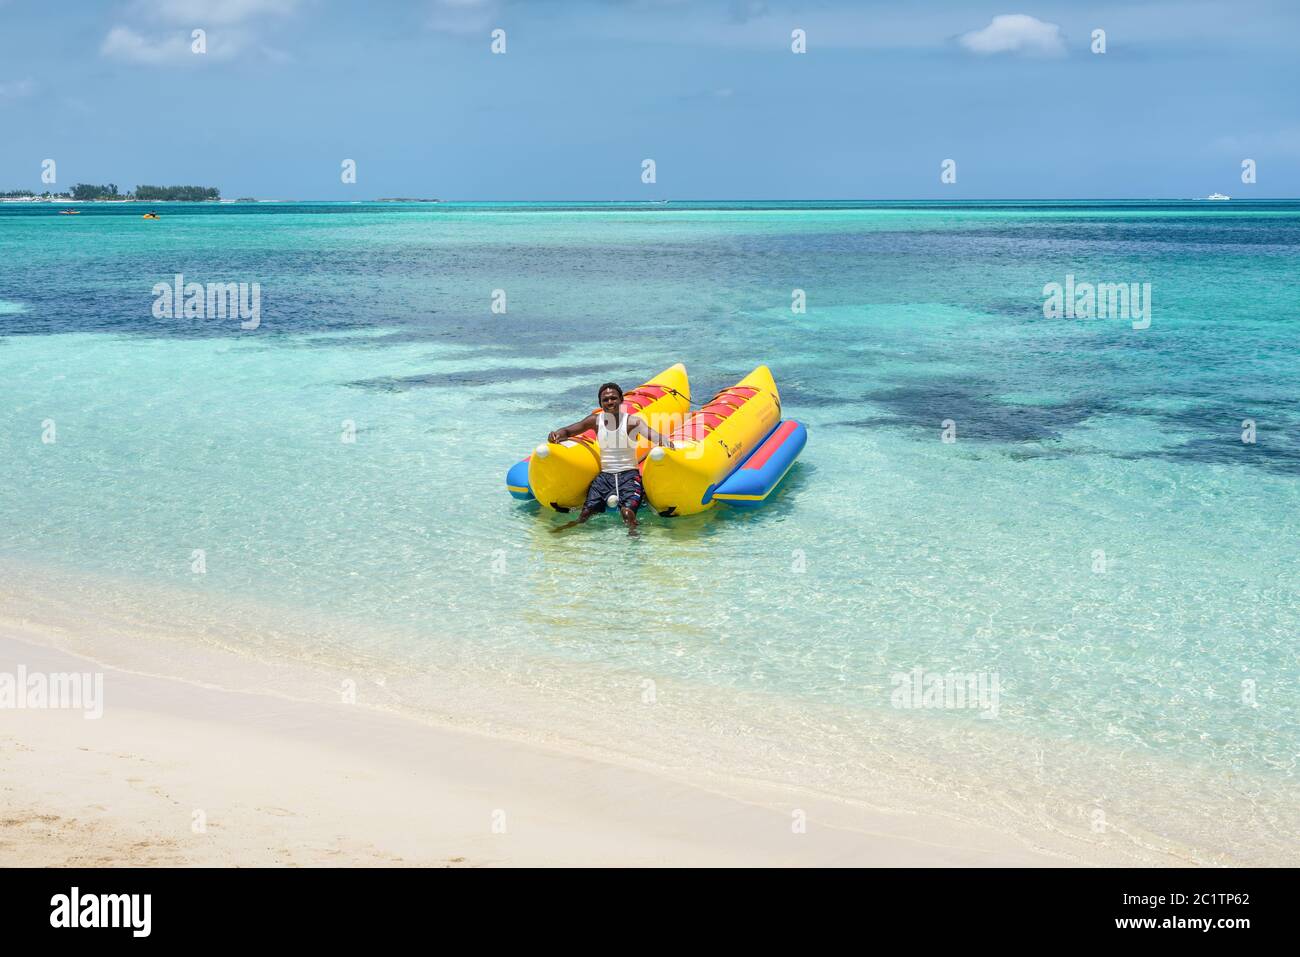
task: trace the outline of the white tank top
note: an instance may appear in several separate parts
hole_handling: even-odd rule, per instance
[[[607,427],[613,420],[613,416],[602,411],[597,414],[597,436],[602,472],[615,473],[637,468],[635,439],[627,434],[627,413],[621,411],[617,421],[617,427],[612,429]]]

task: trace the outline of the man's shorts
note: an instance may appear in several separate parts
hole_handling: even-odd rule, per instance
[[[640,472],[634,469],[617,473],[617,484],[619,507],[637,510],[643,505],[644,495]],[[583,510],[593,513],[600,513],[606,510],[606,499],[615,492],[615,474],[601,471],[590,485]]]

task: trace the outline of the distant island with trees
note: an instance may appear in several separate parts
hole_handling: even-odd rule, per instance
[[[39,194],[26,190],[14,190],[0,193],[0,200],[70,200],[77,201],[208,202],[220,200],[220,189],[213,187],[191,186],[167,186],[139,185],[133,192],[121,193],[115,183],[101,185],[78,183],[65,193],[46,192]]]

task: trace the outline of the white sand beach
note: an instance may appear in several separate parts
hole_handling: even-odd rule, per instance
[[[767,788],[740,799],[574,754],[430,725],[353,706],[301,703],[267,695],[236,693],[112,669],[7,634],[0,638],[0,672],[104,672],[104,716],[92,720],[73,710],[0,710],[0,865],[165,865],[312,866],[325,865],[502,866],[555,865],[1053,865],[1067,862],[1014,843],[1002,834],[922,816],[859,811],[845,818],[844,808]]]

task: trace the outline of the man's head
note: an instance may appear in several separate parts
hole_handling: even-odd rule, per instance
[[[610,382],[601,385],[598,391],[598,400],[601,407],[606,413],[617,414],[623,399],[623,393],[620,387],[615,383]]]

